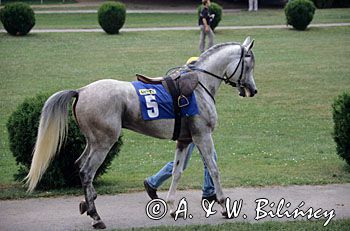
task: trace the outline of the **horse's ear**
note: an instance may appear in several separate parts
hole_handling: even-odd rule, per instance
[[[247,47],[247,46],[251,41],[251,37],[249,36],[247,37],[246,38],[243,43],[242,45],[246,47]]]
[[[250,36],[248,36],[245,40],[242,45],[247,48],[248,51],[252,49],[254,45],[254,41],[256,40],[252,40]]]
[[[254,45],[255,39],[254,41],[253,39],[247,47],[248,51],[252,49]]]

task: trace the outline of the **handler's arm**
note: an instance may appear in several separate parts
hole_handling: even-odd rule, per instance
[[[203,25],[205,26],[205,32],[208,32],[209,30],[209,26],[207,21],[206,18],[202,18]]]

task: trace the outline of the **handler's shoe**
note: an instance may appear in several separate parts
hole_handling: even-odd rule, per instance
[[[213,201],[218,202],[216,195],[215,193],[214,195],[207,197],[202,197],[202,200],[207,199],[205,200],[209,200],[207,201],[211,203]]]
[[[154,199],[158,199],[159,198],[156,192],[157,190],[153,188],[148,184],[147,179],[145,179],[144,182],[144,186],[147,193],[152,200]]]

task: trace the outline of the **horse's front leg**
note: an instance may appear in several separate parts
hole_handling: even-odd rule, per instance
[[[167,199],[166,199],[169,209],[171,217],[175,217],[175,210],[176,210],[174,205],[176,189],[182,173],[184,169],[185,159],[186,161],[186,156],[188,153],[189,146],[189,142],[187,142],[177,141],[174,164],[173,166],[172,181],[171,185],[168,192]]]
[[[222,212],[221,210],[222,215],[226,217],[227,213],[225,203],[225,199],[226,199],[223,193],[220,181],[220,174],[216,163],[214,159],[214,145],[211,134],[209,133],[201,136],[193,137],[193,141],[197,146],[209,171],[211,177],[213,181],[216,193],[217,198],[219,203],[222,207]]]

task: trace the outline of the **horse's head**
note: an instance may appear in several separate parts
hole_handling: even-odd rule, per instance
[[[238,89],[240,97],[252,97],[257,94],[257,90],[253,75],[254,64],[255,64],[254,56],[252,49],[254,42],[250,37],[247,37],[242,45],[238,43],[232,42],[218,44],[212,47],[202,54],[194,64],[187,64],[186,67],[193,71],[203,72],[202,78],[206,78],[207,86],[207,92],[215,93],[222,81]]]
[[[228,65],[225,73],[226,77],[226,83],[227,83],[237,88],[240,96],[245,97],[252,97],[257,94],[257,90],[254,78],[253,73],[255,62],[254,55],[252,49],[254,42],[250,37],[247,37],[243,43],[241,47],[240,56],[238,63],[237,64],[237,59],[234,60]]]

